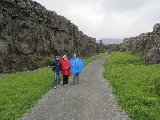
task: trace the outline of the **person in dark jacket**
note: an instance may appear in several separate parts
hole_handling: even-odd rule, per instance
[[[60,80],[61,72],[62,68],[59,55],[57,55],[56,57],[55,55],[55,60],[51,62],[53,63],[50,64],[50,67],[52,67],[52,69],[54,72],[54,88],[55,90],[57,86],[60,86]]]

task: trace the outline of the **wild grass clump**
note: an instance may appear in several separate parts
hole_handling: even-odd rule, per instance
[[[128,53],[126,53],[117,52],[111,56],[110,57],[104,64],[105,68],[103,75],[107,80],[113,88],[113,92],[116,96],[118,103],[121,108],[121,109],[125,110],[128,115],[134,120],[159,120],[160,118],[160,68],[160,64],[151,65],[149,66],[145,66],[144,63],[140,58],[138,54],[132,55]]]

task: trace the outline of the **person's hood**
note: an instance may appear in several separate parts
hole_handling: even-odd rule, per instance
[[[73,57],[76,56],[77,58],[77,53],[76,55],[74,52]]]

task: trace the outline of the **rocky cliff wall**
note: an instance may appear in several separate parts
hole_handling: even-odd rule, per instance
[[[144,33],[143,33],[138,36],[130,38],[125,38],[123,42],[123,44],[121,48],[124,51],[132,51],[133,55],[135,53],[141,53],[143,59],[145,60],[145,64],[147,65],[151,64],[160,63],[160,23],[158,23],[154,25],[153,30],[152,32]]]
[[[122,44],[116,45],[107,45],[106,47],[108,50],[108,48],[112,50],[127,51],[132,51],[133,54],[137,53],[141,53],[142,58],[145,60],[145,64],[147,65],[151,64],[160,63],[160,23],[158,23],[154,25],[153,30],[152,32],[144,33],[140,34],[140,35],[135,37],[127,38],[124,39]]]
[[[0,3],[0,61],[0,73],[4,73],[9,72],[16,71],[33,70],[39,68],[41,61],[47,57],[51,57],[57,54],[63,55],[64,54],[71,54],[75,52],[82,56],[85,56],[99,51],[101,47],[96,44],[96,39],[89,37],[82,32],[77,29],[79,28],[64,17],[56,14],[56,12],[48,11],[45,7],[38,3],[34,1],[28,0],[1,0]]]

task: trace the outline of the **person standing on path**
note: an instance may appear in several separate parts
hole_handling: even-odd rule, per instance
[[[76,82],[78,85],[79,81],[79,74],[83,73],[82,72],[82,70],[84,66],[84,61],[83,63],[82,59],[78,58],[77,55],[77,54],[73,54],[73,57],[70,61],[71,65],[71,71],[73,75],[73,84],[74,86]]]
[[[62,68],[59,55],[56,55],[55,58],[54,62],[53,60],[52,63],[51,62],[50,67],[52,67],[52,69],[54,72],[54,88],[55,90],[57,86],[60,86],[60,77]]]
[[[70,67],[70,61],[68,60],[67,55],[64,55],[62,61],[61,59],[62,70],[63,78],[63,82],[64,88],[66,85],[70,85],[68,83],[68,78],[69,80],[68,76],[69,77],[71,73],[70,74],[70,69],[71,65]]]

